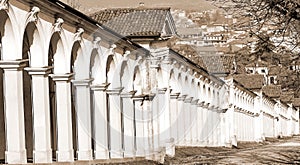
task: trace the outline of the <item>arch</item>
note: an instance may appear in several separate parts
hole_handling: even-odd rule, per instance
[[[109,55],[106,62],[106,83],[110,83],[109,89],[110,88],[121,87],[119,86],[120,80],[118,75],[115,74],[117,74],[116,69],[117,71],[117,66],[116,62],[113,57],[113,55]]]
[[[48,65],[45,63],[44,48],[44,43],[41,38],[41,34],[39,29],[37,27],[36,23],[32,22],[28,23],[23,34],[23,35],[23,56],[25,52],[24,51],[27,51],[28,52],[29,66],[34,67],[42,67]]]
[[[11,60],[20,59],[21,54],[19,44],[15,44],[19,42],[18,41],[16,37],[18,34],[17,27],[19,26],[13,26],[15,25],[13,17],[13,12],[11,11],[8,12],[4,10],[0,10],[0,17],[2,21],[0,21],[0,30],[1,46],[2,48],[1,53],[2,51],[0,59],[5,60]]]
[[[178,80],[176,78],[175,73],[173,69],[171,69],[169,79],[169,85],[172,90],[173,94],[174,93],[180,92],[180,89],[178,88],[180,88],[178,84]]]
[[[124,87],[124,91],[131,91],[132,89],[132,79],[129,71],[129,67],[126,61],[125,61],[123,62],[122,63],[120,69],[120,80],[121,78],[120,85],[122,87]]]
[[[48,59],[48,66],[52,66],[54,67],[54,71],[53,69],[54,74],[61,74],[68,73],[69,70],[67,66],[68,66],[66,61],[65,54],[65,45],[62,40],[61,35],[57,32],[55,32],[51,37],[50,42],[48,54],[49,54]]]
[[[137,65],[134,70],[133,79],[133,88],[132,86],[133,90],[137,91],[136,92],[136,95],[141,95],[143,91],[142,90],[142,79],[139,67]]]
[[[93,84],[100,84],[101,82],[101,77],[102,79],[101,74],[102,76],[101,71],[101,62],[98,51],[96,50],[98,49],[93,49],[91,55],[90,61],[90,65],[88,66],[90,66],[89,77],[93,79],[92,85]]]
[[[182,74],[180,73],[179,72],[177,80],[178,84],[177,82],[178,86],[178,90],[183,96],[183,85]]]

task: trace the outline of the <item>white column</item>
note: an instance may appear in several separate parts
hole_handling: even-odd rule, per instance
[[[94,146],[94,150],[95,159],[109,159],[108,140],[108,134],[107,109],[107,95],[105,91],[107,88],[109,84],[102,84],[100,85],[95,85],[91,86],[91,90],[93,91],[93,113],[92,113],[94,124],[93,122],[93,126],[94,134],[93,132]]]
[[[49,94],[49,80],[48,75],[51,71],[52,67],[44,67],[42,68],[25,68],[26,72],[27,70],[30,76],[31,74],[32,80],[32,91],[33,109],[33,113],[34,145],[33,158],[34,163],[51,163],[52,161],[51,139],[50,124],[50,117]]]
[[[192,115],[190,115],[192,108],[191,109],[191,104],[193,97],[190,97],[184,100],[184,108],[183,112],[184,120],[184,144],[190,146],[191,144],[191,131],[190,116]]]
[[[178,116],[179,118],[178,113],[178,95],[179,97],[180,93],[172,93],[170,96],[170,110],[171,126],[171,138],[173,138],[174,143],[177,143],[178,141],[178,133],[177,135],[178,131],[178,121],[179,123]]]
[[[121,94],[123,106],[123,114],[124,132],[124,157],[134,157],[136,152],[135,145],[136,141],[135,140],[135,119],[134,106],[133,97],[136,92],[134,91],[130,91],[132,92],[123,93]]]
[[[74,161],[73,141],[72,136],[72,122],[71,101],[71,86],[70,81],[73,75],[74,74],[65,74],[59,75],[55,74],[51,76],[56,85],[56,100],[57,106],[56,104],[57,124],[57,148],[56,157],[58,162],[67,162]]]
[[[146,131],[145,128],[147,128],[147,122],[148,121],[144,120],[144,115],[142,114],[146,112],[144,112],[142,104],[144,104],[143,101],[143,97],[141,96],[134,96],[133,101],[134,99],[134,110],[135,114],[136,132],[136,141],[135,145],[136,155],[138,157],[144,157],[146,154],[146,145],[148,141],[148,140],[145,135]]]
[[[158,89],[159,107],[159,112],[158,116],[159,120],[159,138],[160,148],[165,148],[164,152],[169,156],[174,155],[175,146],[173,144],[171,137],[171,129],[170,110],[170,89],[166,88],[161,88],[163,89]]]
[[[27,162],[25,144],[25,132],[24,119],[23,96],[23,75],[22,70],[26,64],[24,63],[28,60],[21,60],[19,61],[0,61],[0,66],[4,71],[3,76],[4,80],[3,85],[4,94],[5,112],[6,141],[5,162],[11,164],[22,164]]]
[[[123,158],[122,136],[122,121],[121,117],[122,109],[121,105],[120,94],[123,88],[117,88],[113,89],[108,89],[106,90],[109,95],[109,118],[110,142],[110,157],[113,158]]]
[[[184,101],[187,95],[181,95],[178,99],[178,122],[177,129],[178,127],[177,133],[178,137],[176,138],[178,139],[177,143],[179,146],[183,146],[184,144],[184,137],[185,133],[184,126],[184,112],[185,108],[184,105]]]
[[[199,132],[198,134],[199,129],[198,124],[198,120],[200,120],[199,116],[198,115],[197,107],[198,103],[198,99],[194,100],[193,100],[191,104],[192,107],[190,116],[192,128],[191,131],[192,132],[191,137],[191,141],[193,146],[197,146],[198,142],[198,136]]]
[[[202,103],[198,103],[197,106],[197,128],[198,132],[197,139],[198,143],[197,141],[197,146],[203,146],[204,140],[204,136],[203,138],[204,132],[203,133],[204,129],[204,126],[203,128],[204,122],[203,111],[202,107]]]
[[[78,139],[77,150],[78,148],[77,154],[78,160],[91,160],[93,159],[92,142],[91,121],[91,114],[90,85],[92,79],[87,79],[83,80],[73,80],[72,82],[75,88],[75,97],[76,95],[75,102],[76,106],[75,108],[76,112],[77,134],[77,141]]]

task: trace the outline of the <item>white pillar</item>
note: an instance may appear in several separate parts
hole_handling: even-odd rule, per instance
[[[178,127],[177,133],[178,137],[176,138],[178,139],[177,143],[179,146],[183,146],[184,144],[184,137],[185,133],[184,126],[184,112],[185,108],[184,105],[184,101],[187,95],[181,95],[178,99],[178,122],[177,129]]]
[[[190,116],[192,128],[191,131],[192,132],[191,137],[191,141],[193,146],[197,146],[198,142],[198,136],[199,132],[198,134],[199,129],[198,124],[198,120],[200,120],[199,116],[198,115],[197,107],[198,103],[198,99],[194,100],[193,100],[191,104],[192,107]]]
[[[178,141],[177,136],[178,138],[177,132],[178,134],[178,121],[179,123],[178,118],[178,96],[181,94],[179,93],[175,93],[170,95],[170,110],[171,126],[171,138],[173,138],[174,143],[177,143]]]
[[[172,151],[169,156],[174,157],[175,155],[175,145],[178,141],[177,137],[178,137],[177,133],[178,133],[178,101],[178,96],[181,94],[179,93],[174,93],[170,94],[170,110],[171,128],[171,134],[170,132],[171,137],[171,141],[173,146],[171,151]]]
[[[134,99],[134,110],[135,114],[136,132],[136,140],[135,144],[136,156],[139,157],[144,157],[146,154],[146,147],[148,140],[145,135],[146,131],[145,128],[147,128],[147,122],[148,121],[144,120],[144,116],[143,114],[147,112],[144,112],[142,104],[144,104],[143,101],[143,97],[141,96],[134,96],[133,101]]]
[[[113,158],[123,158],[122,136],[122,121],[121,117],[122,109],[121,105],[120,94],[123,88],[117,88],[113,89],[108,89],[106,90],[109,95],[109,118],[110,142],[110,157]]]
[[[95,85],[91,86],[91,90],[93,91],[93,113],[92,113],[94,124],[93,122],[93,126],[94,134],[93,132],[94,146],[94,150],[95,159],[109,159],[108,140],[108,132],[107,111],[107,95],[105,91],[107,88],[109,84],[102,84],[100,85]]]
[[[74,161],[73,141],[72,132],[72,122],[71,101],[71,86],[70,81],[72,78],[73,74],[64,74],[60,75],[54,74],[51,76],[56,85],[56,103],[57,103],[56,107],[57,117],[56,115],[57,121],[57,148],[56,157],[58,162],[69,162]]]
[[[90,85],[92,79],[86,79],[84,80],[73,80],[72,82],[75,88],[75,97],[76,95],[75,102],[76,106],[75,108],[76,112],[77,134],[77,138],[78,142],[77,147],[77,154],[78,160],[91,160],[93,159],[92,142],[91,121],[91,114]]]
[[[134,91],[130,91],[132,92],[123,93],[121,94],[123,106],[123,114],[124,132],[124,157],[134,157],[136,152],[135,145],[136,141],[135,140],[135,119],[134,106],[133,97],[136,92]]]
[[[190,146],[191,144],[191,131],[190,116],[192,115],[190,115],[192,108],[191,109],[191,104],[193,97],[190,97],[184,100],[184,108],[183,112],[184,120],[184,144]]]
[[[23,96],[23,75],[22,70],[25,66],[25,63],[27,60],[15,61],[0,61],[0,66],[4,71],[3,76],[4,80],[3,85],[4,94],[5,112],[6,141],[5,162],[11,164],[22,164],[27,162],[25,144],[25,132],[24,119]]]
[[[34,163],[51,163],[52,161],[51,138],[50,125],[50,121],[49,86],[49,80],[48,75],[53,67],[44,67],[42,68],[25,68],[26,72],[27,70],[30,76],[31,74],[32,80],[32,91],[33,109],[33,113],[34,145],[33,158]]]

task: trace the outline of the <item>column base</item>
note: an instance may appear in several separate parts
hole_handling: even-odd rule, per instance
[[[93,160],[92,151],[93,150],[90,150],[86,151],[77,151],[78,160]]]
[[[124,154],[124,158],[132,158],[136,156],[136,151],[135,150],[133,151],[129,152],[131,151],[125,151]]]
[[[52,163],[52,150],[47,150],[49,151],[33,151],[33,159],[34,163]]]
[[[16,152],[10,151],[5,151],[5,162],[9,164],[23,164],[27,163],[27,161],[26,150],[22,150],[24,151],[14,151]]]
[[[174,157],[175,155],[175,146],[174,142],[168,142],[170,143],[166,143],[166,152],[165,150],[166,154],[167,155],[171,157]]]
[[[109,159],[109,154],[108,150],[104,150],[102,151],[94,151],[95,157],[95,159],[101,160],[102,159]]]
[[[74,151],[72,150],[68,150],[70,151],[56,151],[57,162],[73,162],[74,160],[74,153],[73,155]]]
[[[110,154],[110,158],[113,159],[119,159],[123,158],[123,152],[121,151],[111,151]]]

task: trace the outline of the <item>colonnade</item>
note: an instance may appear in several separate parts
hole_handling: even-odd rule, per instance
[[[32,2],[15,0],[0,0],[0,32],[1,42],[0,78],[4,81],[0,82],[0,147],[0,158],[9,164],[32,162],[36,163],[69,162],[80,160],[116,159],[142,157],[153,160],[162,161],[165,155],[175,156],[175,146],[229,146],[236,145],[237,141],[256,141],[268,136],[273,137],[279,134],[291,136],[299,133],[299,111],[295,107],[269,99],[258,93],[251,92],[238,84],[231,78],[224,81],[210,74],[205,70],[172,50],[164,47],[148,50],[138,45],[102,26],[82,16],[78,16],[55,2],[45,1],[36,1]]]

